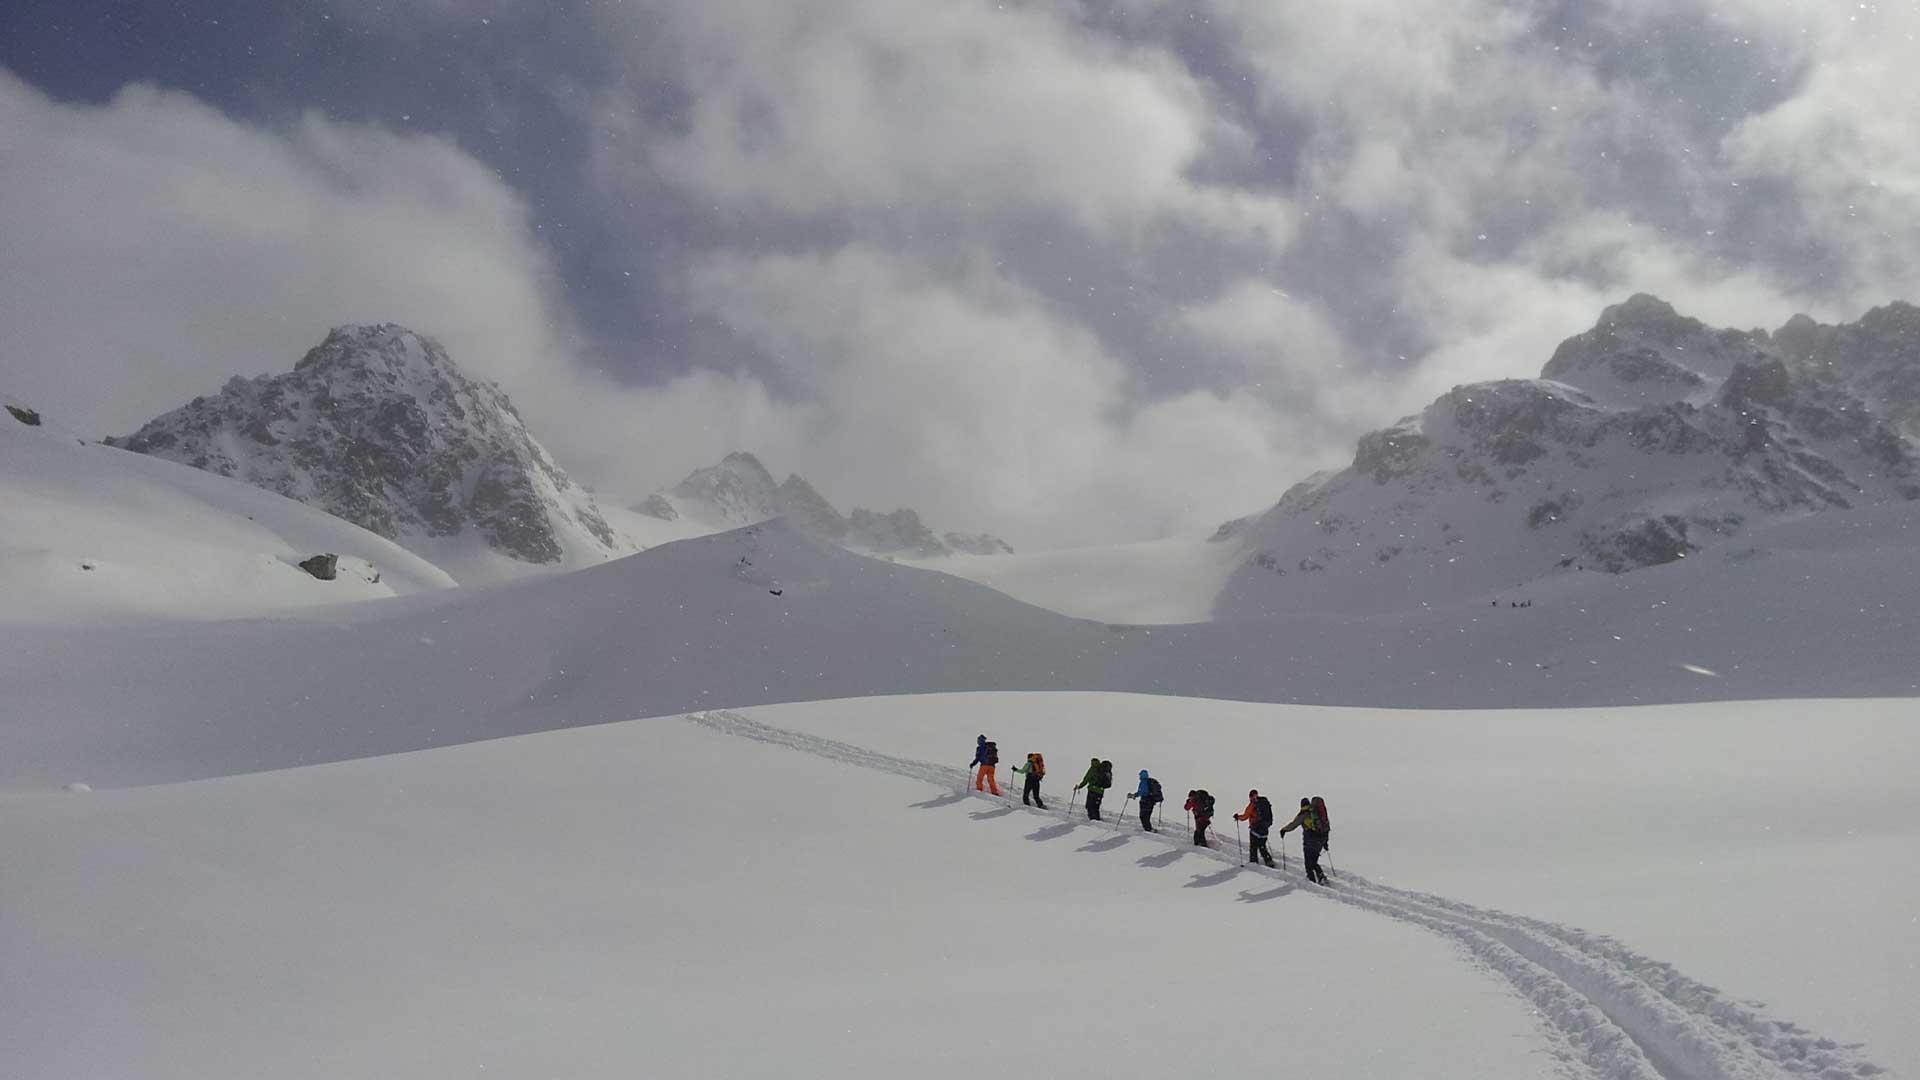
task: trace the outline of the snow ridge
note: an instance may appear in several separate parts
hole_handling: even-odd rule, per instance
[[[1719,992],[1602,935],[1379,884],[1350,872],[1336,871],[1332,888],[1312,887],[1308,894],[1380,914],[1448,937],[1535,1006],[1554,1043],[1562,1066],[1574,1075],[1602,1080],[1775,1080],[1798,1077],[1833,1079],[1880,1076],[1886,1071],[1866,1060],[1860,1046],[1839,1044],[1765,1015],[1761,1008],[1728,1000]],[[950,789],[960,796],[1011,805],[1011,799],[973,793],[966,770],[879,753],[845,742],[779,728],[730,710],[689,713],[685,719],[721,734],[745,738]],[[1190,847],[1183,835],[1133,833],[1120,842],[1134,839],[1233,867],[1226,873],[1244,873],[1304,886],[1304,874],[1291,868],[1271,869],[1241,863],[1238,849]],[[1105,824],[1083,823],[1065,809],[1022,808],[1024,812],[1107,832]],[[1109,830],[1119,838],[1127,823],[1122,817]]]
[[[588,492],[574,484],[529,432],[505,394],[495,385],[465,376],[438,342],[395,324],[337,327],[287,374],[231,379],[217,396],[197,398],[112,444],[253,484],[314,506],[433,558],[463,540],[521,564],[542,565],[596,561],[632,550],[608,525]]]

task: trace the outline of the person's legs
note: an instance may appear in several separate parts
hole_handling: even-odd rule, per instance
[[[1318,864],[1320,853],[1320,845],[1315,842],[1312,833],[1306,833],[1303,846],[1307,873],[1310,881],[1319,884],[1324,884],[1325,877]]]
[[[1001,794],[1000,790],[997,785],[997,769],[992,765],[983,766],[983,770],[991,794],[998,796]]]
[[[975,791],[983,791],[988,768],[983,764],[977,767],[975,782]]]
[[[1193,843],[1197,846],[1207,847],[1205,836],[1207,826],[1206,822],[1197,820],[1195,830]]]
[[[1153,831],[1152,826],[1153,803],[1143,801],[1140,805],[1140,819],[1143,830],[1148,831]]]
[[[1087,804],[1088,819],[1096,821],[1100,820],[1100,805],[1103,793],[1097,789],[1089,788]]]

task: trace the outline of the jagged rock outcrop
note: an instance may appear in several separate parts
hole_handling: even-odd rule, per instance
[[[1765,519],[1920,498],[1920,458],[1901,422],[1920,374],[1920,310],[1898,304],[1840,328],[1796,318],[1777,334],[1711,329],[1652,297],[1638,296],[1607,310],[1595,328],[1560,345],[1539,380],[1509,380],[1456,387],[1416,416],[1361,438],[1350,467],[1292,488],[1256,523],[1221,527],[1243,545],[1244,562],[1217,599],[1216,613],[1224,618],[1301,607],[1370,611],[1451,602],[1527,587],[1552,573],[1588,570],[1620,572],[1681,559]]]
[[[974,534],[949,531],[943,534],[941,538],[947,548],[956,553],[980,555],[997,555],[1014,553],[1010,545],[999,538],[986,533]]]
[[[462,541],[527,565],[603,559],[632,549],[609,527],[587,492],[573,483],[531,434],[500,388],[462,373],[439,343],[396,324],[338,327],[285,374],[231,379],[217,395],[200,397],[111,444],[232,477],[318,507],[435,559]]]
[[[914,510],[902,508],[883,514],[857,508],[850,513],[846,546],[880,555],[902,555],[913,558],[936,557],[950,553],[944,544],[924,524]]]
[[[687,519],[717,530],[737,528],[780,516],[802,533],[869,554],[927,558],[962,552],[977,554],[1012,553],[1012,547],[992,535],[951,532],[939,537],[913,511],[904,507],[885,514],[857,507],[844,517],[820,492],[796,473],[779,484],[754,454],[734,451],[716,465],[696,469],[667,493],[654,493],[631,509],[665,521]]]

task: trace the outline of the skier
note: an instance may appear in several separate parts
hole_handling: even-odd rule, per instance
[[[1313,796],[1310,804],[1314,812],[1319,835],[1319,848],[1323,851],[1330,851],[1330,819],[1324,799],[1319,796]],[[1323,872],[1321,883],[1325,884],[1325,876]]]
[[[1206,837],[1206,832],[1210,825],[1215,806],[1215,798],[1203,789],[1190,790],[1185,809],[1192,814],[1195,825],[1195,830],[1193,842],[1196,846],[1209,847]]]
[[[1089,820],[1098,821],[1103,820],[1100,815],[1100,805],[1104,791],[1112,784],[1112,765],[1110,761],[1103,761],[1097,757],[1092,759],[1090,766],[1081,782],[1075,786],[1074,790],[1086,789],[1088,793],[1086,806]]]
[[[972,765],[977,767],[975,782],[975,791],[988,790],[995,796],[1001,795],[995,773],[998,760],[997,744],[988,740],[983,734],[978,736],[975,753]]]
[[[1024,765],[1015,765],[1011,771],[1025,775],[1022,799],[1023,805],[1034,805],[1043,810],[1047,809],[1040,796],[1040,782],[1045,773],[1044,759],[1040,753],[1029,753]]]
[[[1268,837],[1274,818],[1271,802],[1255,790],[1250,790],[1248,804],[1244,811],[1235,815],[1236,820],[1249,822],[1250,843],[1247,862],[1262,861],[1269,868],[1275,866],[1268,845]]]
[[[1144,831],[1153,832],[1152,819],[1154,811],[1158,804],[1163,801],[1163,792],[1158,780],[1150,776],[1148,771],[1143,769],[1139,773],[1139,784],[1134,796],[1139,801],[1141,825]]]
[[[1304,797],[1300,801],[1300,808],[1295,818],[1280,831],[1282,836],[1296,828],[1302,829],[1306,871],[1310,882],[1323,885],[1327,883],[1326,876],[1317,863],[1324,844],[1324,836],[1320,831],[1319,822],[1315,815],[1311,799]]]

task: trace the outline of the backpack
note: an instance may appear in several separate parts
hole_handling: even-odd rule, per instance
[[[1196,793],[1195,801],[1197,817],[1212,818],[1215,807],[1215,798],[1205,790],[1201,790]]]
[[[1113,778],[1112,765],[1111,761],[1101,761],[1096,777],[1097,785],[1104,789],[1112,787]]]
[[[1270,828],[1274,820],[1273,808],[1267,797],[1261,796],[1255,799],[1253,821],[1253,825],[1256,830],[1265,830]]]
[[[1029,772],[1036,780],[1045,776],[1045,768],[1043,754],[1033,753],[1028,756],[1029,764]]]
[[[997,743],[990,741],[985,744],[984,762],[989,765],[997,765],[999,761],[997,747]]]
[[[1308,828],[1314,828],[1322,834],[1323,838],[1330,835],[1330,823],[1326,805],[1323,799],[1315,796],[1310,803],[1316,823]]]
[[[1151,803],[1160,803],[1163,799],[1163,795],[1161,785],[1158,779],[1149,777],[1147,781],[1147,801]]]

